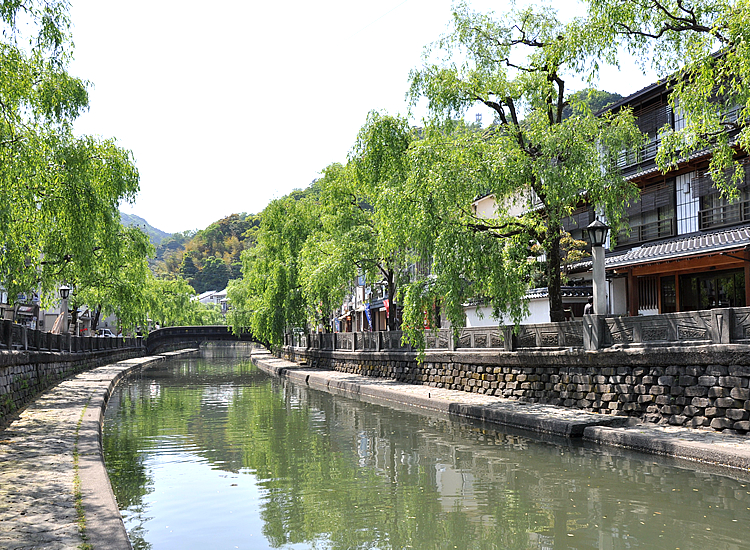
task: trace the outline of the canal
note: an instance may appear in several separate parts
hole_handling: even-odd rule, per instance
[[[106,466],[134,549],[477,549],[750,549],[750,483],[650,456],[556,439],[539,439],[530,435],[337,397],[270,377],[253,366],[249,359],[203,358],[161,363],[133,374],[118,385],[107,408],[103,438]]]

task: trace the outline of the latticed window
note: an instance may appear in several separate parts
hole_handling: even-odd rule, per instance
[[[722,197],[713,179],[709,173],[705,172],[696,173],[696,177],[691,181],[693,195],[700,198],[699,229],[705,230],[710,228],[737,224],[750,221],[750,158],[746,157],[740,161],[744,170],[744,176],[737,186],[740,191],[740,197],[734,201],[730,201]]]
[[[638,277],[638,287],[639,310],[658,310],[658,304],[659,284],[658,277],[654,276],[648,277]]]
[[[647,141],[640,149],[623,151],[618,158],[618,166],[623,169],[655,158],[659,145],[659,132],[665,125],[674,128],[674,118],[672,110],[665,97],[660,97],[656,101],[634,107],[633,114],[636,118],[636,124],[641,132],[647,136]]]
[[[630,229],[630,235],[625,231],[620,232],[617,239],[617,245],[622,246],[674,236],[676,223],[675,218],[675,181],[672,177],[642,188],[640,198],[634,203],[625,208]]]
[[[573,239],[586,241],[584,234],[585,229],[595,218],[594,209],[590,206],[583,206],[573,211],[570,216],[567,217],[562,220],[562,225],[565,231],[569,233]]]

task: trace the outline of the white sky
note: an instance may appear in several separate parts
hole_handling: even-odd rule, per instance
[[[391,114],[407,114],[406,95],[409,71],[420,65],[423,47],[445,33],[451,18],[451,0],[387,0],[249,1],[229,0],[215,4],[190,0],[132,0],[116,3],[109,0],[72,0],[73,36],[76,56],[70,73],[92,82],[90,109],[76,124],[77,132],[116,138],[120,146],[132,150],[141,178],[141,190],[134,205],[123,205],[122,210],[145,218],[151,225],[168,232],[200,229],[234,212],[260,213],[270,200],[307,186],[331,162],[343,162],[370,110],[383,110]],[[611,71],[599,87],[626,96],[653,81],[631,69],[623,74]],[[473,0],[470,5],[478,11],[502,11],[510,4],[501,1]],[[581,9],[575,0],[565,0],[569,14]]]

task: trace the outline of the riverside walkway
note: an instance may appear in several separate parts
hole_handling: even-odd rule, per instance
[[[124,361],[89,371],[61,383],[36,399],[0,435],[0,550],[42,549],[51,550],[125,550],[131,548],[104,467],[101,449],[101,421],[108,397],[116,383],[129,371],[151,363],[198,352],[192,349]],[[610,417],[557,407],[529,404],[484,395],[399,383],[392,381],[308,368],[254,349],[252,359],[263,371],[315,388],[371,401],[486,420],[539,432],[580,437],[592,442],[623,447],[720,466],[744,478],[750,477],[750,437],[711,431],[650,425],[626,425],[621,417]]]
[[[131,548],[104,466],[101,448],[101,423],[106,402],[113,387],[128,371],[172,357],[197,352],[190,350],[127,360],[90,370],[62,382],[37,398],[0,434],[0,550],[42,549],[49,550],[115,550]]]

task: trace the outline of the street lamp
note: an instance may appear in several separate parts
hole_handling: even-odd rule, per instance
[[[594,314],[601,315],[606,314],[606,295],[605,256],[603,246],[606,241],[608,232],[610,228],[599,220],[596,220],[586,227],[588,239],[592,247],[593,273],[593,288]]]
[[[68,299],[71,289],[71,288],[64,284],[59,287],[59,293],[62,300],[63,324],[62,333],[67,334],[68,332]]]

